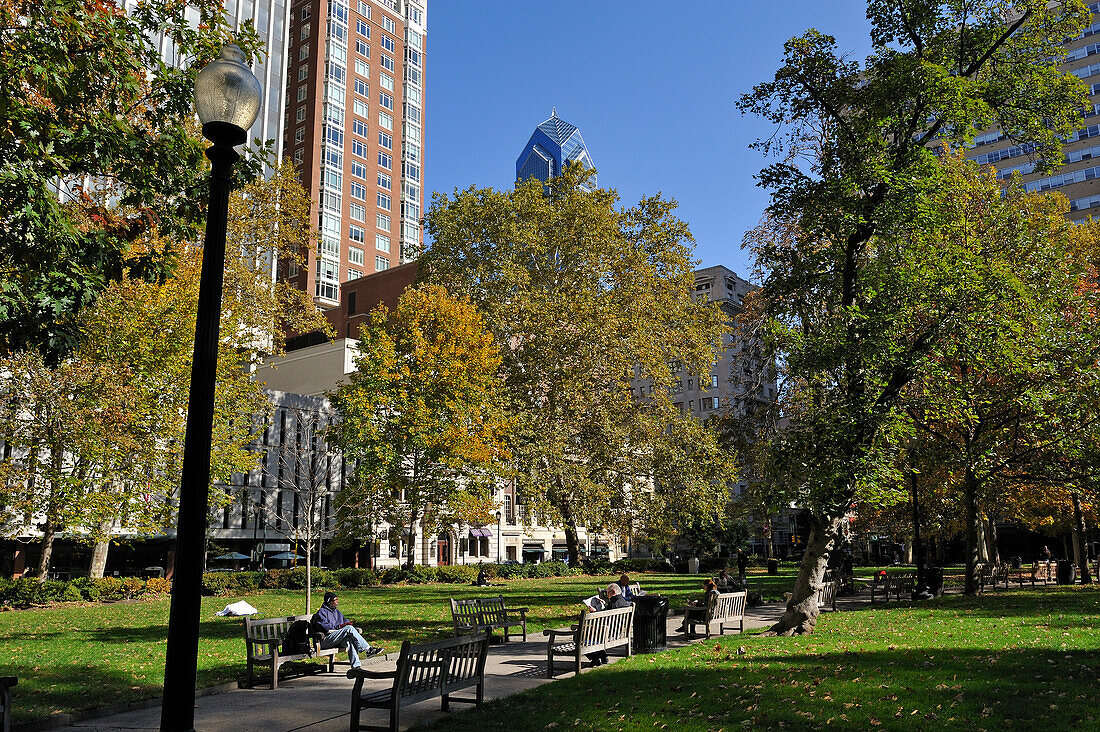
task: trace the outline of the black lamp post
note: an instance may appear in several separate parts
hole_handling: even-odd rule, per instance
[[[197,314],[195,345],[189,395],[176,542],[176,560],[168,630],[161,730],[193,730],[202,575],[210,474],[210,458],[231,168],[240,157],[233,147],[245,143],[247,132],[255,120],[262,96],[261,86],[244,62],[246,57],[238,46],[230,44],[222,48],[219,58],[200,70],[195,83],[195,106],[204,136],[214,144],[205,152],[212,164],[207,225],[205,235]]]

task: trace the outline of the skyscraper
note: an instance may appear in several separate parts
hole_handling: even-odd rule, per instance
[[[555,108],[550,118],[538,125],[516,162],[516,179],[521,181],[534,177],[544,182],[557,175],[571,162],[578,161],[587,168],[594,167],[586,146],[578,128],[558,117]]]
[[[309,251],[304,271],[289,270],[283,275],[311,294],[322,308],[340,304],[340,284],[402,263],[415,254],[422,242],[420,223],[422,204],[423,126],[426,0],[293,0],[290,13],[284,154],[301,167],[301,182],[313,198],[312,214],[320,235],[319,251]]]
[[[1076,221],[1086,220],[1097,214],[1100,207],[1100,193],[1096,181],[1100,176],[1100,124],[1089,124],[1090,119],[1100,115],[1100,43],[1096,39],[1100,33],[1100,2],[1088,3],[1094,23],[1075,38],[1068,39],[1065,44],[1067,55],[1061,69],[1080,77],[1089,87],[1090,100],[1081,128],[1067,139],[1065,147],[1066,164],[1052,176],[1033,173],[1034,167],[1028,156],[1031,151],[1028,145],[1014,142],[995,129],[976,136],[967,157],[983,166],[995,166],[1000,178],[1006,178],[1016,171],[1020,172],[1026,189],[1033,192],[1060,191],[1070,200],[1069,219]]]

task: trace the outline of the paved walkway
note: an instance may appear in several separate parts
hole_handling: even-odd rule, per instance
[[[336,672],[286,679],[275,691],[262,687],[254,689],[236,689],[223,693],[200,697],[196,701],[195,728],[204,731],[218,730],[280,732],[304,731],[315,732],[344,732],[349,726],[352,680],[346,679],[346,663],[338,666]],[[487,659],[485,693],[489,699],[507,696],[546,683],[546,638],[540,632],[528,634],[528,642],[516,641],[491,646]],[[85,730],[155,730],[159,728],[160,705],[74,723],[54,729]],[[402,710],[403,728],[444,716],[438,698],[416,704]],[[772,604],[747,609],[745,629],[766,627],[774,622],[783,611],[782,604]],[[668,648],[674,649],[693,643],[676,631],[681,616],[668,618]],[[870,602],[868,592],[852,597],[838,598],[838,611],[863,606]],[[393,670],[398,652],[372,659],[370,668],[380,670]],[[365,710],[362,719],[366,724],[388,724],[388,713],[383,710]],[[557,662],[555,679],[574,675],[565,662]],[[387,682],[367,680],[371,688],[387,688]],[[462,711],[470,705],[452,704],[452,710]],[[598,669],[584,669],[582,673],[600,673]],[[623,657],[610,655],[613,664]]]

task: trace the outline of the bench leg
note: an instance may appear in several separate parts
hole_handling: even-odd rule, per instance
[[[279,665],[277,660],[273,659],[272,664],[272,672],[271,689],[273,690],[277,689],[278,679],[278,673]]]
[[[524,620],[522,626],[523,642],[527,642],[527,634],[526,623]]]
[[[484,700],[484,675],[482,675],[480,683],[477,684],[476,689],[476,706],[480,707]]]
[[[550,646],[548,644],[547,655],[547,678],[553,679],[553,652]]]
[[[582,666],[581,658],[581,654],[579,650],[579,644],[578,648],[575,654],[575,672],[578,676],[581,671],[581,664]]]
[[[398,700],[395,700],[391,708],[390,721],[390,732],[398,732],[400,720],[400,706]]]
[[[445,693],[441,695],[441,709],[445,712],[449,711],[449,694]]]

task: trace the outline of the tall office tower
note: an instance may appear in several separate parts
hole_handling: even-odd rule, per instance
[[[287,72],[287,0],[224,0],[227,21],[232,28],[237,29],[250,20],[264,44],[264,52],[252,64],[252,71],[260,82],[264,93],[256,120],[248,134],[249,145],[257,137],[261,142],[272,140],[276,142],[276,156],[282,156],[278,143],[283,139],[284,101],[286,94]],[[190,63],[190,59],[180,58],[174,45],[164,34],[159,34],[155,40],[162,58],[170,65],[180,66]],[[197,8],[189,6],[184,9],[186,19],[191,27],[198,27],[202,19]],[[136,4],[137,0],[125,0],[125,7],[129,12]]]
[[[1086,121],[1080,130],[1070,136],[1065,145],[1066,165],[1055,174],[1046,176],[1032,172],[1034,167],[1027,157],[1030,151],[1027,145],[1019,145],[1009,140],[997,129],[978,135],[974,141],[974,148],[966,156],[982,165],[996,167],[999,177],[1006,178],[1016,171],[1020,171],[1026,189],[1035,192],[1058,190],[1070,200],[1069,219],[1076,221],[1086,220],[1100,213],[1091,209],[1100,208],[1100,193],[1095,180],[1100,177],[1100,165],[1095,164],[1100,158],[1100,124],[1087,124],[1087,119],[1100,115],[1100,39],[1100,1],[1087,5],[1093,14],[1093,24],[1079,35],[1066,41],[1067,56],[1061,68],[1079,77],[1089,86],[1090,106],[1085,112]]]
[[[286,276],[311,295],[322,308],[336,307],[340,302],[340,283],[395,266],[415,256],[423,241],[421,231],[423,143],[423,104],[426,0],[294,0],[291,6],[284,153],[301,167],[301,183],[312,195],[314,220],[320,233],[319,251],[309,251],[305,271],[287,271]]]
[[[578,161],[588,168],[594,167],[586,146],[578,128],[558,117],[555,108],[550,118],[538,125],[516,162],[516,178],[521,182],[533,176],[545,182],[550,178],[558,175],[571,162]]]

